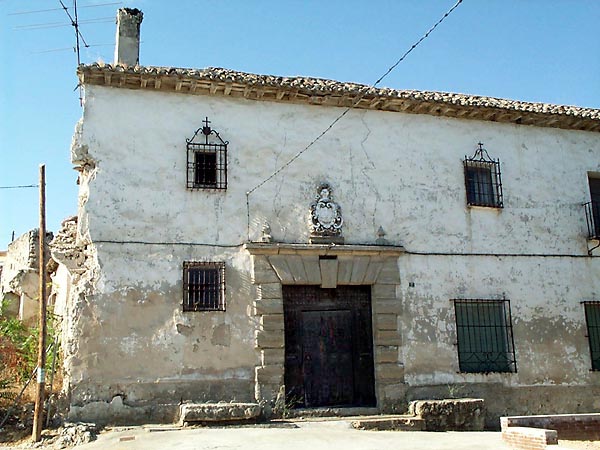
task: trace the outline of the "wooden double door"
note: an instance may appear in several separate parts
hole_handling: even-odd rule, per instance
[[[374,373],[370,286],[339,286],[335,289],[322,289],[317,286],[283,286],[285,333],[285,372],[286,402],[295,407],[356,406],[375,406]]]

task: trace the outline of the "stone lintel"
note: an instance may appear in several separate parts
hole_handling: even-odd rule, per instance
[[[294,278],[290,269],[287,262],[287,258],[283,256],[279,255],[269,256],[269,261],[277,274],[282,283],[287,284],[294,283]]]

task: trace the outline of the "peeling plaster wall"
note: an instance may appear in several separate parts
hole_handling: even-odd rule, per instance
[[[247,241],[245,194],[303,148],[338,116],[341,109],[87,86],[83,123],[76,130],[71,159],[81,168],[78,240],[87,249],[86,272],[71,293],[70,347],[66,350],[71,404],[80,406],[92,401],[108,402],[118,394],[130,405],[185,400],[252,400],[257,355],[253,339],[257,324],[250,308],[257,292],[252,284],[250,256],[241,248],[218,248],[209,244],[237,245]],[[585,218],[581,204],[589,198],[587,171],[600,171],[600,134],[398,113],[354,110],[293,164],[250,196],[250,239],[259,240],[263,224],[269,223],[274,241],[308,243],[308,207],[320,182],[330,182],[335,200],[342,206],[346,244],[373,244],[380,225],[390,243],[418,252],[552,254],[587,254]],[[581,300],[597,299],[600,292],[598,259],[570,258],[405,255],[397,259],[401,282],[396,295],[401,307],[401,356],[408,390],[456,384],[495,385],[503,387],[600,385],[599,374],[591,372]],[[452,298],[502,298],[503,293],[511,302],[518,370],[516,374],[459,374]],[[190,138],[206,116],[229,144],[227,191],[186,190],[186,138]],[[227,312],[182,313],[182,262],[187,260],[226,261]],[[472,154],[481,140],[492,157],[501,159],[505,209],[466,208],[462,160]],[[162,244],[123,244],[102,241],[142,241]],[[208,245],[171,245],[188,242]]]

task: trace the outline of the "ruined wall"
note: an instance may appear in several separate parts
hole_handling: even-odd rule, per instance
[[[496,392],[530,388],[600,385],[599,373],[591,373],[581,301],[598,298],[598,260],[588,258],[582,203],[588,200],[587,171],[600,171],[600,141],[599,134],[397,113],[351,110],[340,123],[293,164],[250,196],[250,240],[259,240],[263,225],[269,223],[274,241],[308,243],[307,211],[320,181],[330,183],[343,212],[346,244],[374,244],[381,225],[389,242],[420,254],[404,254],[398,258],[400,283],[396,291],[398,366],[404,369],[404,392],[393,393],[398,406],[410,396],[442,395],[447,386],[496,386]],[[247,240],[246,193],[301,150],[340,113],[339,109],[87,86],[83,125],[77,128],[72,160],[81,167],[78,239],[86,249],[86,274],[71,296],[70,346],[67,350],[68,381],[73,407],[100,400],[105,405],[118,395],[129,406],[184,400],[251,400],[254,394],[254,368],[260,364],[253,337],[258,326],[251,310],[256,293],[251,281],[251,257],[240,245]],[[504,294],[511,302],[518,372],[513,374],[459,374],[452,298],[501,298]],[[185,139],[191,137],[206,115],[229,145],[227,191],[187,191]],[[227,312],[182,313],[182,263],[187,260],[226,261]],[[492,157],[501,159],[505,209],[466,208],[462,160],[482,141]],[[586,257],[514,256],[509,255],[577,255]],[[502,253],[508,256],[468,256],[472,254]]]
[[[34,229],[23,234],[8,245],[3,267],[0,288],[0,301],[5,302],[1,312],[10,315],[15,315],[24,321],[35,321],[38,308],[37,299],[39,295],[39,251],[38,230]],[[46,243],[52,239],[53,235],[50,231],[46,236]]]

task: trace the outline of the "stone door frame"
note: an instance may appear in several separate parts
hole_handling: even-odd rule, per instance
[[[258,402],[280,409],[285,399],[284,376],[285,346],[282,285],[318,285],[324,288],[334,288],[338,285],[371,285],[371,293],[374,365],[375,369],[375,387],[377,406],[383,412],[404,399],[404,367],[400,358],[401,336],[399,327],[402,309],[397,293],[400,283],[398,257],[405,252],[403,247],[350,245],[288,244],[248,243],[245,247],[252,259],[252,282],[256,287],[257,297],[253,303],[253,313],[257,320],[257,328],[255,332],[255,349],[261,354],[255,370],[255,397]]]

